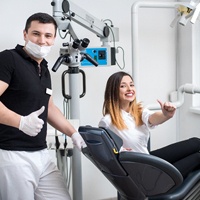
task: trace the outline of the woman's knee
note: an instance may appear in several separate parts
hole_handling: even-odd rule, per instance
[[[192,147],[196,147],[199,151],[200,149],[200,138],[196,137],[193,137],[189,139],[189,140],[191,144],[192,145],[194,146]]]

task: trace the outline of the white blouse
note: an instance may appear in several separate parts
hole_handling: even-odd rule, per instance
[[[147,144],[149,139],[150,133],[150,129],[154,128],[156,126],[151,126],[148,121],[149,117],[153,112],[145,108],[143,111],[142,116],[142,120],[144,124],[142,126],[136,127],[134,118],[128,113],[123,110],[121,110],[122,114],[122,117],[127,127],[127,129],[119,130],[112,124],[110,115],[108,114],[103,117],[100,121],[99,123],[99,127],[103,127],[108,128],[119,136],[123,141],[123,145],[121,149],[121,151],[127,151],[124,149],[132,149],[129,151],[138,152],[149,154],[147,147]]]

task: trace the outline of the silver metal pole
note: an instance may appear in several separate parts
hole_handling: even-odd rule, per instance
[[[70,105],[70,118],[73,119],[80,119],[80,80],[79,73],[69,73],[69,90],[71,98]],[[72,175],[73,193],[73,200],[82,200],[82,178],[81,152],[76,148],[73,149],[72,164]]]

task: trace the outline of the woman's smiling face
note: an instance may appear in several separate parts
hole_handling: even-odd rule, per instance
[[[130,76],[124,76],[121,81],[119,90],[120,106],[120,107],[124,108],[123,107],[128,105],[134,100],[136,96],[136,92],[135,87],[133,81]]]

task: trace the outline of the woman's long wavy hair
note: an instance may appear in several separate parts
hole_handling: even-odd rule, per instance
[[[121,72],[117,72],[110,76],[107,82],[104,96],[103,111],[103,115],[110,114],[113,125],[114,125],[120,130],[127,128],[122,118],[120,106],[120,100],[119,96],[120,88],[121,81],[124,76],[128,76],[133,80],[131,76],[128,73],[120,71]],[[130,113],[133,117],[137,126],[141,126],[143,124],[142,119],[142,104],[137,102],[135,97],[134,101],[130,102]]]

